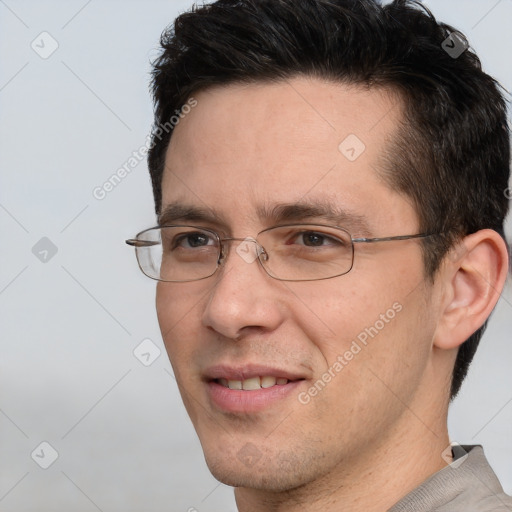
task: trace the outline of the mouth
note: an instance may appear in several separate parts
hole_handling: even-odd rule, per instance
[[[229,380],[224,378],[214,379],[214,382],[232,390],[236,390],[253,391],[263,389],[267,389],[276,386],[283,386],[289,383],[289,379],[283,377],[265,376],[258,376],[242,380]]]
[[[205,382],[207,386],[208,394],[213,408],[224,412],[249,414],[267,410],[285,400],[290,399],[295,396],[294,391],[306,380],[304,376],[279,369],[252,365],[241,367],[233,367],[219,366],[210,368],[206,373]]]

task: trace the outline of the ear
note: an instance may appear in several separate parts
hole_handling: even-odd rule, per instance
[[[445,258],[442,269],[438,276],[442,281],[441,285],[443,289],[440,316],[434,339],[434,346],[443,349],[452,349],[461,345],[477,330],[481,327],[491,313],[499,298],[507,277],[509,267],[507,245],[501,236],[495,230],[485,229],[465,237]]]

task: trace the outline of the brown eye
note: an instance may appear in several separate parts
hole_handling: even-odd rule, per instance
[[[326,237],[318,233],[312,232],[308,232],[301,235],[304,245],[309,246],[322,246],[325,241],[326,241]]]

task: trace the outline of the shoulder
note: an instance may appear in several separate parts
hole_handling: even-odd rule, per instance
[[[512,497],[505,494],[499,481],[489,464],[481,446],[459,446],[453,462],[433,475],[392,507],[388,512],[512,512]]]

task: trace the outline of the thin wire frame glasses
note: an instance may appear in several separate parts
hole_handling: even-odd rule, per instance
[[[433,234],[419,234],[374,238],[353,238],[349,232],[342,227],[317,224],[286,224],[265,229],[259,233],[256,238],[222,238],[213,230],[197,226],[183,225],[159,226],[147,229],[137,234],[135,238],[126,240],[127,244],[135,247],[136,256],[141,271],[151,279],[166,282],[186,282],[202,280],[212,276],[222,265],[229,253],[228,243],[238,241],[236,253],[249,264],[257,260],[261,266],[270,277],[283,281],[312,281],[334,278],[348,273],[354,265],[354,243],[371,243],[397,241],[429,237]]]

